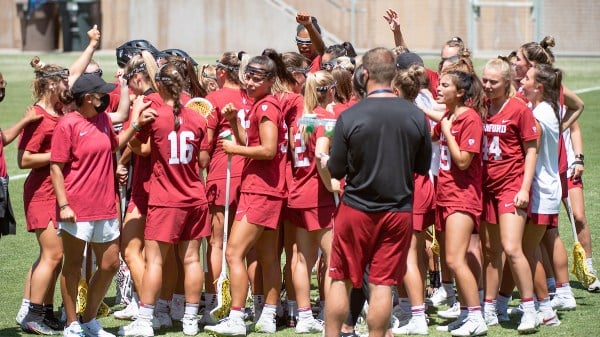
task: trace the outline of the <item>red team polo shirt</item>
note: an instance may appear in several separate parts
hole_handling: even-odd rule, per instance
[[[91,221],[113,219],[117,217],[115,201],[115,191],[113,161],[113,152],[117,147],[118,139],[113,130],[109,116],[105,113],[101,113],[91,118],[85,118],[77,112],[70,112],[60,119],[53,134],[51,144],[51,162],[65,163],[63,170],[65,188],[68,202],[75,213],[78,221]]]
[[[52,136],[60,117],[49,114],[42,107],[35,105],[34,107],[38,115],[44,115],[41,120],[28,124],[22,131],[18,146],[18,150],[27,151],[34,153],[50,153]],[[32,201],[55,200],[56,198],[50,177],[49,164],[45,166],[31,169],[31,170],[24,184],[24,193],[23,198],[25,205]]]
[[[228,120],[223,117],[221,111],[226,104],[232,103],[239,112],[246,116],[252,107],[252,99],[248,97],[245,89],[220,88],[219,90],[209,93],[206,98],[213,104],[214,108],[213,112],[207,119],[207,128],[214,130],[214,134],[213,141],[210,145],[212,149],[210,163],[208,170],[207,181],[217,180],[226,178],[227,159],[228,155],[224,153],[221,147],[217,147],[218,135],[225,130],[232,130]],[[240,156],[232,156],[231,171],[231,177],[240,177],[244,164],[244,157]]]
[[[475,154],[469,166],[466,170],[460,170],[452,161],[445,136],[441,132],[441,123],[437,124],[434,129],[434,134],[440,138],[440,165],[436,195],[437,206],[455,206],[468,207],[472,209],[481,211],[482,207],[482,174],[481,145],[483,133],[483,124],[481,119],[477,112],[472,109],[468,109],[457,117],[453,123],[451,128],[451,132],[454,136],[458,144],[461,151],[466,151]],[[449,111],[445,113],[444,118],[449,115]]]
[[[147,126],[135,136],[144,143],[150,137],[152,150],[151,152],[152,174],[149,185],[149,206],[180,207],[201,206],[207,204],[205,189],[199,174],[198,155],[201,150],[209,150],[206,141],[206,120],[196,112],[187,108],[182,108],[179,115],[180,121],[179,129],[175,132],[173,110],[171,106],[164,105],[157,110],[158,116],[151,125]]]
[[[271,160],[256,160],[249,158],[245,158],[245,164],[242,175],[242,181],[241,192],[246,193],[266,195],[283,198],[286,196],[285,176],[286,168],[287,140],[287,126],[285,125],[284,118],[278,99],[271,95],[267,95],[259,101],[254,104],[250,113],[246,117],[246,126],[247,146],[260,146],[259,127],[260,122],[265,118],[273,122],[278,127],[277,150],[275,157]]]
[[[313,133],[307,135],[306,142],[303,132],[296,132],[294,136],[293,171],[293,176],[288,189],[288,208],[313,208],[327,206],[335,206],[333,196],[324,185],[318,173],[316,165],[316,157],[315,148],[317,138],[325,136],[323,126],[318,126]],[[321,119],[334,119],[338,116],[320,107],[316,107],[313,112]]]
[[[486,188],[487,193],[496,194],[511,186],[520,189],[524,172],[525,154],[522,146],[523,142],[534,140],[538,138],[538,132],[532,111],[518,98],[509,98],[505,106],[496,115],[488,117],[484,126],[484,133],[482,149],[483,171],[484,177],[483,184]]]

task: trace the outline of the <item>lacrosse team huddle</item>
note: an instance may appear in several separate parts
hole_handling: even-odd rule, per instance
[[[373,300],[366,314],[370,336],[428,335],[428,312],[446,321],[435,328],[455,336],[487,335],[488,327],[510,321],[509,314],[521,317],[515,329],[520,333],[535,333],[542,326],[560,326],[557,310],[574,310],[577,305],[569,284],[567,251],[558,233],[558,217],[563,202],[585,252],[576,263],[578,280],[591,292],[600,291],[591,256],[591,236],[585,215],[583,193],[584,154],[578,119],[585,107],[581,99],[562,84],[563,71],[554,67],[553,37],[523,44],[509,55],[488,60],[483,69],[474,69],[470,52],[459,37],[453,37],[443,46],[438,70],[427,69],[418,55],[410,52],[403,38],[397,13],[389,8],[383,16],[393,33],[395,49],[375,48],[359,58],[350,42],[326,46],[316,19],[303,12],[297,14],[296,51],[281,52],[268,48],[255,57],[244,52],[224,52],[213,65],[198,65],[184,50],[160,50],[145,40],[131,40],[116,48],[118,71],[116,83],[105,83],[100,65],[92,59],[101,37],[95,25],[88,33],[89,45],[69,68],[32,58],[34,104],[17,124],[1,132],[4,146],[18,138],[18,167],[31,170],[24,184],[23,201],[28,232],[35,232],[41,252],[27,274],[22,304],[15,320],[25,332],[46,335],[112,337],[96,318],[110,312],[103,300],[117,273],[127,279],[119,278],[120,302],[127,307],[113,313],[115,318],[132,321],[120,327],[117,335],[149,337],[179,321],[184,335],[245,336],[250,332],[274,333],[284,325],[299,333],[321,333],[325,336],[359,336],[355,327],[369,297]],[[420,135],[378,134],[395,125],[378,127],[370,140],[362,117],[378,109],[390,112]],[[380,158],[411,154],[415,165],[381,166]],[[53,300],[57,279],[60,283],[63,318],[55,317]],[[2,229],[15,221],[8,201],[3,202]],[[311,299],[312,271],[316,271],[319,299]],[[0,145],[0,176],[7,177],[5,159]],[[508,309],[516,285],[521,304]],[[400,219],[390,228],[387,219]],[[9,180],[2,179],[4,194]]]

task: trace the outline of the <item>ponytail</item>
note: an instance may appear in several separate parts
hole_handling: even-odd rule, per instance
[[[155,76],[155,80],[161,83],[161,95],[164,95],[173,100],[174,128],[176,132],[179,128],[180,124],[180,120],[179,116],[183,107],[180,98],[182,92],[185,84],[183,77],[175,65],[171,63],[167,63],[160,68]]]

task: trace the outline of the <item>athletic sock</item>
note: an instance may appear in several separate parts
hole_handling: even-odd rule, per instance
[[[187,303],[187,302],[185,303],[184,316],[191,316],[195,317],[198,313],[199,308],[199,304],[195,303],[197,304]]]
[[[412,317],[426,316],[425,315],[425,305],[423,302],[423,304],[415,306],[411,306],[411,309],[410,307]]]
[[[312,313],[312,311],[310,307],[306,307],[302,308],[298,308],[298,318],[300,321],[304,320],[308,320],[313,318]]]
[[[143,319],[152,320],[152,319],[154,315],[155,307],[154,305],[144,304],[140,302],[140,305],[138,313],[138,317]]]

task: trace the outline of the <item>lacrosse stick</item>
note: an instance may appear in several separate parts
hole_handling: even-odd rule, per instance
[[[567,211],[573,234],[574,243],[573,250],[573,266],[571,271],[586,288],[596,280],[596,276],[591,273],[587,267],[585,260],[586,256],[585,251],[578,239],[572,209],[570,198],[568,195],[564,200],[567,207]]]
[[[186,108],[189,108],[197,112],[206,119],[209,117],[214,109],[214,107],[210,101],[204,98],[198,97],[189,100],[186,104]]]
[[[217,296],[217,306],[209,312],[213,319],[218,320],[225,318],[229,313],[231,305],[230,282],[228,278],[227,263],[225,258],[228,234],[229,214],[230,193],[231,177],[231,167],[232,155],[228,155],[227,163],[226,180],[225,205],[224,216],[224,224],[222,261],[221,272],[216,282]],[[231,140],[232,135],[230,130],[226,130],[219,135],[219,138]]]

